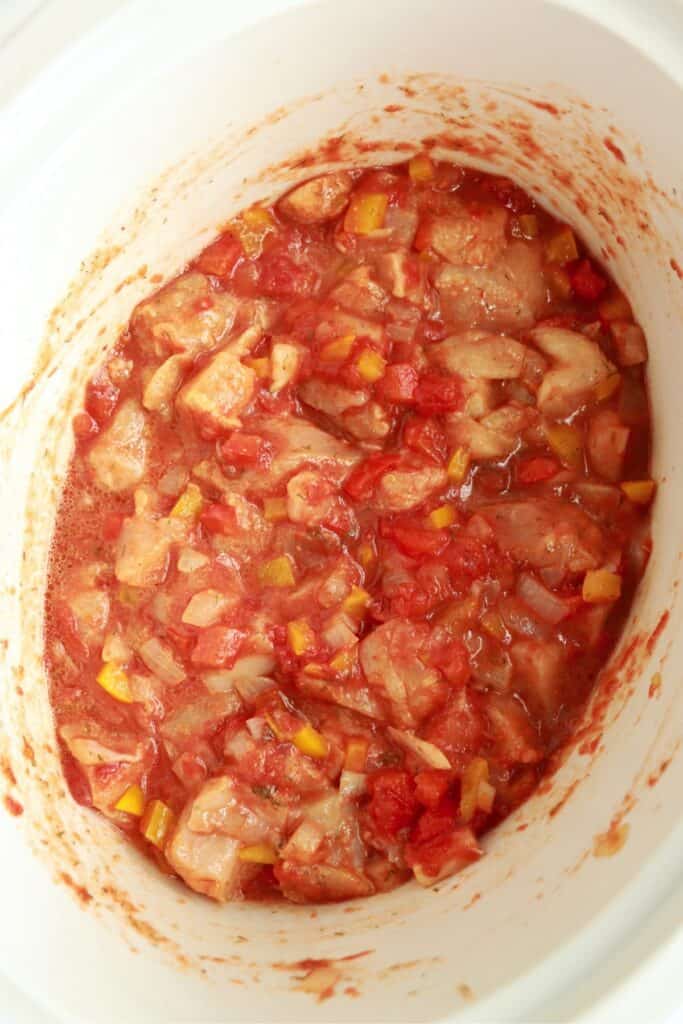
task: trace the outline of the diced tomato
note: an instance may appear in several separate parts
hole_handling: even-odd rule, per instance
[[[436,808],[446,796],[451,785],[452,779],[448,771],[430,769],[419,772],[415,777],[415,795],[419,803],[428,808]]]
[[[414,394],[415,403],[419,411],[427,416],[442,414],[461,408],[463,401],[462,389],[459,378],[455,375],[446,376],[433,372],[427,372],[421,376]]]
[[[442,556],[453,576],[467,580],[472,580],[486,577],[490,574],[496,555],[492,546],[476,538],[461,534],[453,537]]]
[[[232,508],[218,503],[213,503],[206,508],[202,513],[200,517],[200,521],[202,525],[209,533],[224,534],[230,534],[235,530],[237,523],[235,512]]]
[[[237,654],[244,639],[244,633],[231,627],[216,625],[201,631],[191,656],[193,664],[204,667],[230,667],[234,662]]]
[[[371,497],[377,485],[384,474],[397,467],[401,461],[400,456],[392,453],[387,454],[377,453],[370,456],[355,468],[345,482],[344,487],[345,492],[355,501],[365,500]]]
[[[445,462],[448,452],[448,445],[445,433],[435,421],[430,419],[417,418],[412,418],[406,422],[403,433],[403,443],[410,449],[425,456],[431,461],[441,464]]]
[[[102,534],[105,540],[110,541],[117,540],[125,517],[119,513],[110,513],[104,518],[102,529]]]
[[[236,263],[243,253],[241,244],[237,238],[230,234],[225,234],[207,247],[200,255],[195,262],[196,269],[203,273],[219,277],[228,277],[232,271]]]
[[[380,532],[383,537],[392,539],[403,552],[411,557],[440,554],[448,544],[449,534],[444,530],[432,530],[426,529],[422,520],[418,518],[405,518],[398,520],[382,520],[380,524]]]
[[[450,637],[444,631],[444,639],[430,644],[430,663],[439,668],[453,686],[458,687],[464,686],[470,678],[471,672],[468,652],[466,647],[460,640]]]
[[[377,388],[379,395],[388,401],[399,404],[408,404],[412,403],[418,382],[418,374],[414,367],[408,363],[396,363],[387,367],[386,371]]]
[[[603,294],[607,286],[607,281],[596,271],[590,259],[583,259],[569,269],[570,283],[575,296],[583,301],[594,302]]]
[[[518,463],[516,473],[517,479],[519,483],[527,485],[545,481],[552,478],[560,471],[561,467],[558,461],[551,457],[538,456],[525,459]]]
[[[99,430],[99,426],[96,420],[87,412],[79,412],[73,417],[72,425],[75,437],[79,440],[85,440],[95,436]]]
[[[110,418],[117,404],[120,393],[119,388],[106,377],[101,376],[91,381],[86,390],[85,409],[101,427],[109,418]]]
[[[478,859],[482,853],[477,846],[475,836],[470,828],[456,825],[457,806],[451,801],[445,800],[438,808],[425,810],[413,831],[405,848],[406,863],[410,866],[419,865],[428,876],[438,877],[444,867],[449,864],[460,862],[464,864]]]
[[[382,769],[368,776],[368,785],[370,796],[368,810],[378,832],[385,837],[393,838],[402,830],[411,826],[418,812],[418,806],[415,794],[415,784],[413,778],[408,772],[398,769]]]
[[[257,435],[235,430],[228,439],[219,445],[219,453],[221,458],[231,465],[243,467],[257,465],[266,468],[270,465],[273,455],[273,448],[267,441]]]
[[[317,272],[311,268],[300,266],[283,253],[265,257],[261,267],[260,282],[263,291],[272,296],[280,298],[287,298],[306,297],[314,291],[318,278]]]

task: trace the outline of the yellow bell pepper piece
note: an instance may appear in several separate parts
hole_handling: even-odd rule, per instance
[[[610,375],[595,386],[594,393],[594,397],[598,402],[605,401],[613,396],[619,389],[621,385],[621,376],[618,372]]]
[[[488,763],[483,757],[475,757],[470,761],[465,769],[461,782],[460,815],[463,821],[467,823],[471,821],[477,809],[480,785],[488,781]]]
[[[371,544],[367,543],[364,543],[359,546],[358,553],[358,558],[362,566],[367,570],[374,562],[376,557],[375,552]]]
[[[491,637],[501,643],[504,643],[511,637],[500,614],[496,611],[491,610],[485,613],[480,620],[482,626]]]
[[[447,468],[447,473],[449,480],[453,483],[460,484],[465,480],[470,464],[470,455],[466,448],[458,447],[452,454],[449,460]]]
[[[341,362],[348,357],[352,349],[356,339],[356,334],[350,333],[326,343],[320,350],[320,359],[329,362]]]
[[[325,759],[329,750],[329,744],[325,737],[309,724],[306,724],[294,734],[293,741],[295,745],[300,751],[308,756],[318,759]]]
[[[578,258],[579,253],[575,237],[572,231],[568,226],[564,226],[547,241],[545,247],[545,253],[547,261],[561,264],[569,262]]]
[[[264,865],[277,863],[278,855],[275,849],[267,843],[258,843],[243,847],[239,852],[239,859],[244,862]]]
[[[583,465],[583,438],[581,433],[577,428],[567,424],[547,424],[545,431],[547,440],[554,453],[565,466],[574,469],[581,469]]]
[[[427,153],[420,153],[412,157],[408,165],[408,171],[410,179],[415,183],[422,183],[430,181],[435,177],[435,169],[433,161]]]
[[[170,808],[162,801],[154,798],[147,806],[141,819],[140,828],[142,835],[151,843],[158,848],[163,848],[167,837],[175,822],[175,816]]]
[[[454,508],[449,505],[445,504],[431,511],[428,518],[430,525],[435,529],[443,529],[455,523],[456,515]]]
[[[115,805],[115,809],[138,817],[142,817],[145,807],[145,798],[141,789],[136,783],[128,787]]]
[[[606,603],[616,601],[621,595],[621,576],[608,570],[601,569],[587,572],[584,578],[582,589],[582,599],[588,603]]]
[[[271,367],[269,358],[265,357],[255,357],[243,360],[244,364],[253,370],[258,379],[269,379],[271,374]]]
[[[315,636],[312,629],[305,619],[300,619],[289,622],[287,626],[287,631],[289,646],[295,655],[300,656],[311,650],[315,647]]]
[[[244,221],[250,228],[265,227],[274,227],[274,218],[268,209],[257,205],[250,207],[241,214]]]
[[[177,500],[172,509],[170,515],[175,518],[192,519],[197,519],[202,511],[204,502],[202,493],[199,487],[193,483],[189,483],[184,491]]]
[[[317,678],[323,678],[329,674],[325,665],[317,662],[308,662],[303,668],[303,672],[307,675]]]
[[[350,592],[343,602],[343,610],[347,613],[354,616],[362,616],[370,600],[370,594],[363,588],[359,586],[353,586]]]
[[[288,556],[284,555],[266,562],[258,568],[258,576],[262,585],[283,588],[289,587],[295,585],[295,579],[291,561]]]
[[[383,226],[385,216],[388,204],[388,196],[384,193],[358,193],[353,196],[346,213],[344,223],[344,230],[350,233],[365,235],[369,234]]]
[[[287,505],[287,499],[283,497],[266,497],[263,501],[263,508],[264,516],[268,521],[275,522],[284,520],[288,518]]]
[[[649,504],[654,495],[656,485],[653,480],[639,480],[637,481],[625,481],[620,484],[621,489],[628,499],[634,504],[645,505]]]
[[[99,685],[116,700],[123,703],[133,703],[133,698],[130,687],[129,678],[125,670],[119,665],[113,662],[105,662],[99,672],[96,678]]]
[[[357,662],[357,645],[352,645],[337,652],[330,662],[330,666],[336,673],[345,674],[351,671]]]
[[[371,349],[364,349],[359,356],[356,363],[357,368],[362,378],[369,383],[374,383],[383,377],[386,370],[386,360],[378,353]]]

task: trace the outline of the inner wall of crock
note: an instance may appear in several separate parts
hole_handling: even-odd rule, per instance
[[[226,990],[234,1019],[260,1018],[276,1005],[280,1019],[301,1019],[314,1012],[321,1019],[422,1019],[461,1005],[469,988],[480,998],[522,974],[567,939],[618,892],[672,824],[643,798],[634,812],[648,827],[636,829],[608,873],[590,854],[594,835],[606,831],[638,774],[669,750],[669,723],[676,720],[676,693],[664,685],[661,700],[648,702],[646,680],[661,667],[662,644],[638,665],[636,692],[619,691],[608,714],[602,747],[592,759],[575,752],[557,773],[550,793],[538,795],[487,838],[488,856],[467,871],[424,892],[415,885],[350,906],[317,908],[211,905],[158,874],[101,819],[72,804],[61,780],[40,658],[43,580],[54,509],[71,447],[68,422],[81,401],[83,385],[158,272],[168,279],[239,208],[256,199],[271,198],[312,171],[293,162],[327,135],[345,136],[339,152],[344,162],[381,163],[406,158],[399,146],[438,136],[437,155],[509,173],[569,220],[608,261],[615,278],[625,287],[649,336],[656,444],[654,470],[668,481],[655,513],[655,552],[625,637],[654,627],[665,607],[670,609],[679,566],[666,545],[677,529],[674,508],[682,482],[675,435],[666,426],[678,420],[681,361],[670,327],[681,316],[680,284],[669,262],[679,244],[682,216],[657,190],[639,183],[650,169],[664,193],[680,167],[673,154],[638,150],[631,140],[646,141],[647,121],[638,90],[627,82],[611,113],[585,105],[575,93],[517,76],[515,85],[501,84],[501,59],[479,23],[479,54],[462,61],[478,71],[478,80],[434,72],[451,64],[434,22],[428,38],[413,14],[385,34],[387,67],[360,49],[341,80],[311,42],[330,32],[329,9],[323,6],[288,16],[287,32],[275,21],[240,38],[240,62],[230,61],[231,45],[212,48],[198,63],[118,97],[98,123],[83,125],[45,171],[50,185],[41,194],[39,174],[23,200],[33,205],[30,233],[49,222],[54,235],[50,251],[37,252],[38,297],[16,268],[16,337],[28,337],[26,319],[41,323],[85,253],[99,247],[50,323],[42,374],[19,415],[20,440],[12,454],[11,478],[25,514],[10,526],[12,581],[19,587],[7,604],[14,634],[9,658],[22,667],[21,693],[7,693],[13,761],[25,800],[29,833],[55,867],[89,892],[90,904],[145,952],[137,961],[118,948],[113,957],[132,976],[132,991],[149,990],[150,974],[162,986],[164,1001],[148,996],[151,1014],[160,1014],[168,995],[208,1017],[223,1011]],[[367,955],[336,966],[342,983],[335,998],[314,1010],[296,988],[296,960],[357,955]],[[251,82],[249,66],[267,66],[284,37],[311,56],[305,70],[281,66],[278,81]],[[566,67],[563,79],[592,100],[606,92],[601,70]],[[368,17],[377,29],[379,13],[353,5],[334,21],[341,38]],[[596,29],[573,19],[574,45],[595,48]],[[416,41],[415,74],[385,71],[401,64],[407,39]],[[643,82],[653,98],[669,87],[643,62]],[[361,992],[361,1010],[342,1000],[343,982]],[[191,967],[181,979],[164,965],[182,957]],[[575,781],[577,788],[559,815],[548,814]],[[32,764],[17,753],[25,735],[34,753]],[[117,147],[134,139],[135,165]],[[603,144],[607,136],[623,150],[626,164]],[[620,44],[608,37],[602,42],[615,61]],[[26,211],[20,201],[13,210],[17,230]],[[554,25],[566,41],[571,23]],[[434,20],[452,17],[434,4]],[[428,1005],[414,1002],[429,987]],[[271,117],[274,97],[285,102]]]

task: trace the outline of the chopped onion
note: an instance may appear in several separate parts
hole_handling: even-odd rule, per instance
[[[334,831],[339,827],[342,819],[342,805],[340,795],[336,792],[328,796],[324,797],[302,808],[306,819],[314,822],[326,833]]]
[[[243,700],[248,704],[253,702],[263,693],[270,689],[274,688],[276,684],[272,678],[259,676],[255,676],[236,679],[234,685]]]
[[[187,469],[181,464],[171,465],[158,481],[158,488],[161,493],[170,497],[174,497],[180,494],[188,480],[189,476]]]
[[[552,625],[557,625],[569,615],[570,609],[567,603],[546,587],[532,575],[528,573],[521,573],[517,583],[517,594],[541,619]]]
[[[223,692],[235,688],[243,699],[248,702],[258,697],[261,693],[275,685],[274,681],[266,675],[274,669],[276,663],[274,657],[268,654],[251,654],[237,660],[232,668],[208,672],[204,673],[202,677],[208,689],[212,692]]]
[[[186,672],[180,663],[175,659],[172,650],[155,637],[151,637],[138,647],[138,654],[148,669],[159,678],[170,685],[177,685],[186,678]]]
[[[294,832],[281,852],[282,859],[305,860],[315,855],[324,837],[324,832],[317,824],[307,819]]]
[[[513,669],[512,661],[509,652],[491,639],[482,636],[479,650],[470,659],[475,680],[500,692],[505,692],[509,687],[512,679]]]
[[[233,598],[215,589],[208,589],[197,592],[193,595],[186,606],[181,618],[182,623],[199,628],[205,628],[216,624],[225,612],[235,603]]]
[[[446,770],[450,769],[451,765],[445,754],[433,744],[417,737],[411,732],[388,726],[388,732],[394,741],[421,759],[432,768]]]
[[[262,738],[266,722],[264,718],[259,716],[250,718],[246,722],[246,726],[250,734],[254,739],[259,740]]]
[[[117,633],[111,633],[106,635],[102,649],[102,662],[113,662],[117,664],[123,665],[127,663],[131,656],[132,652],[129,646],[121,635]]]
[[[178,554],[177,565],[178,571],[187,574],[194,572],[206,565],[209,561],[209,557],[205,554],[188,547],[183,547]]]
[[[367,784],[367,776],[365,773],[343,770],[341,773],[339,781],[339,789],[340,795],[346,798],[353,798],[363,794],[365,792]]]
[[[241,729],[226,740],[224,747],[224,752],[226,756],[230,756],[239,761],[254,750],[254,740],[250,734],[246,729]]]
[[[350,616],[342,612],[331,616],[326,622],[322,630],[321,636],[326,645],[334,651],[342,649],[356,643],[357,639],[356,633],[353,628],[354,623]]]

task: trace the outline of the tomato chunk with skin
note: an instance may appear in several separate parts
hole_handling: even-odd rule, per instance
[[[325,171],[310,178],[303,165],[286,193],[244,209],[174,278],[141,300],[117,341],[108,343],[72,417],[73,453],[56,517],[45,601],[45,663],[65,780],[73,799],[102,815],[195,893],[218,902],[280,900],[309,905],[367,898],[413,880],[438,894],[441,880],[476,866],[488,832],[531,795],[570,738],[625,621],[652,548],[650,510],[668,481],[655,479],[650,463],[647,339],[631,304],[578,235],[510,179],[436,159],[431,150],[389,167],[339,167],[335,141]]]

